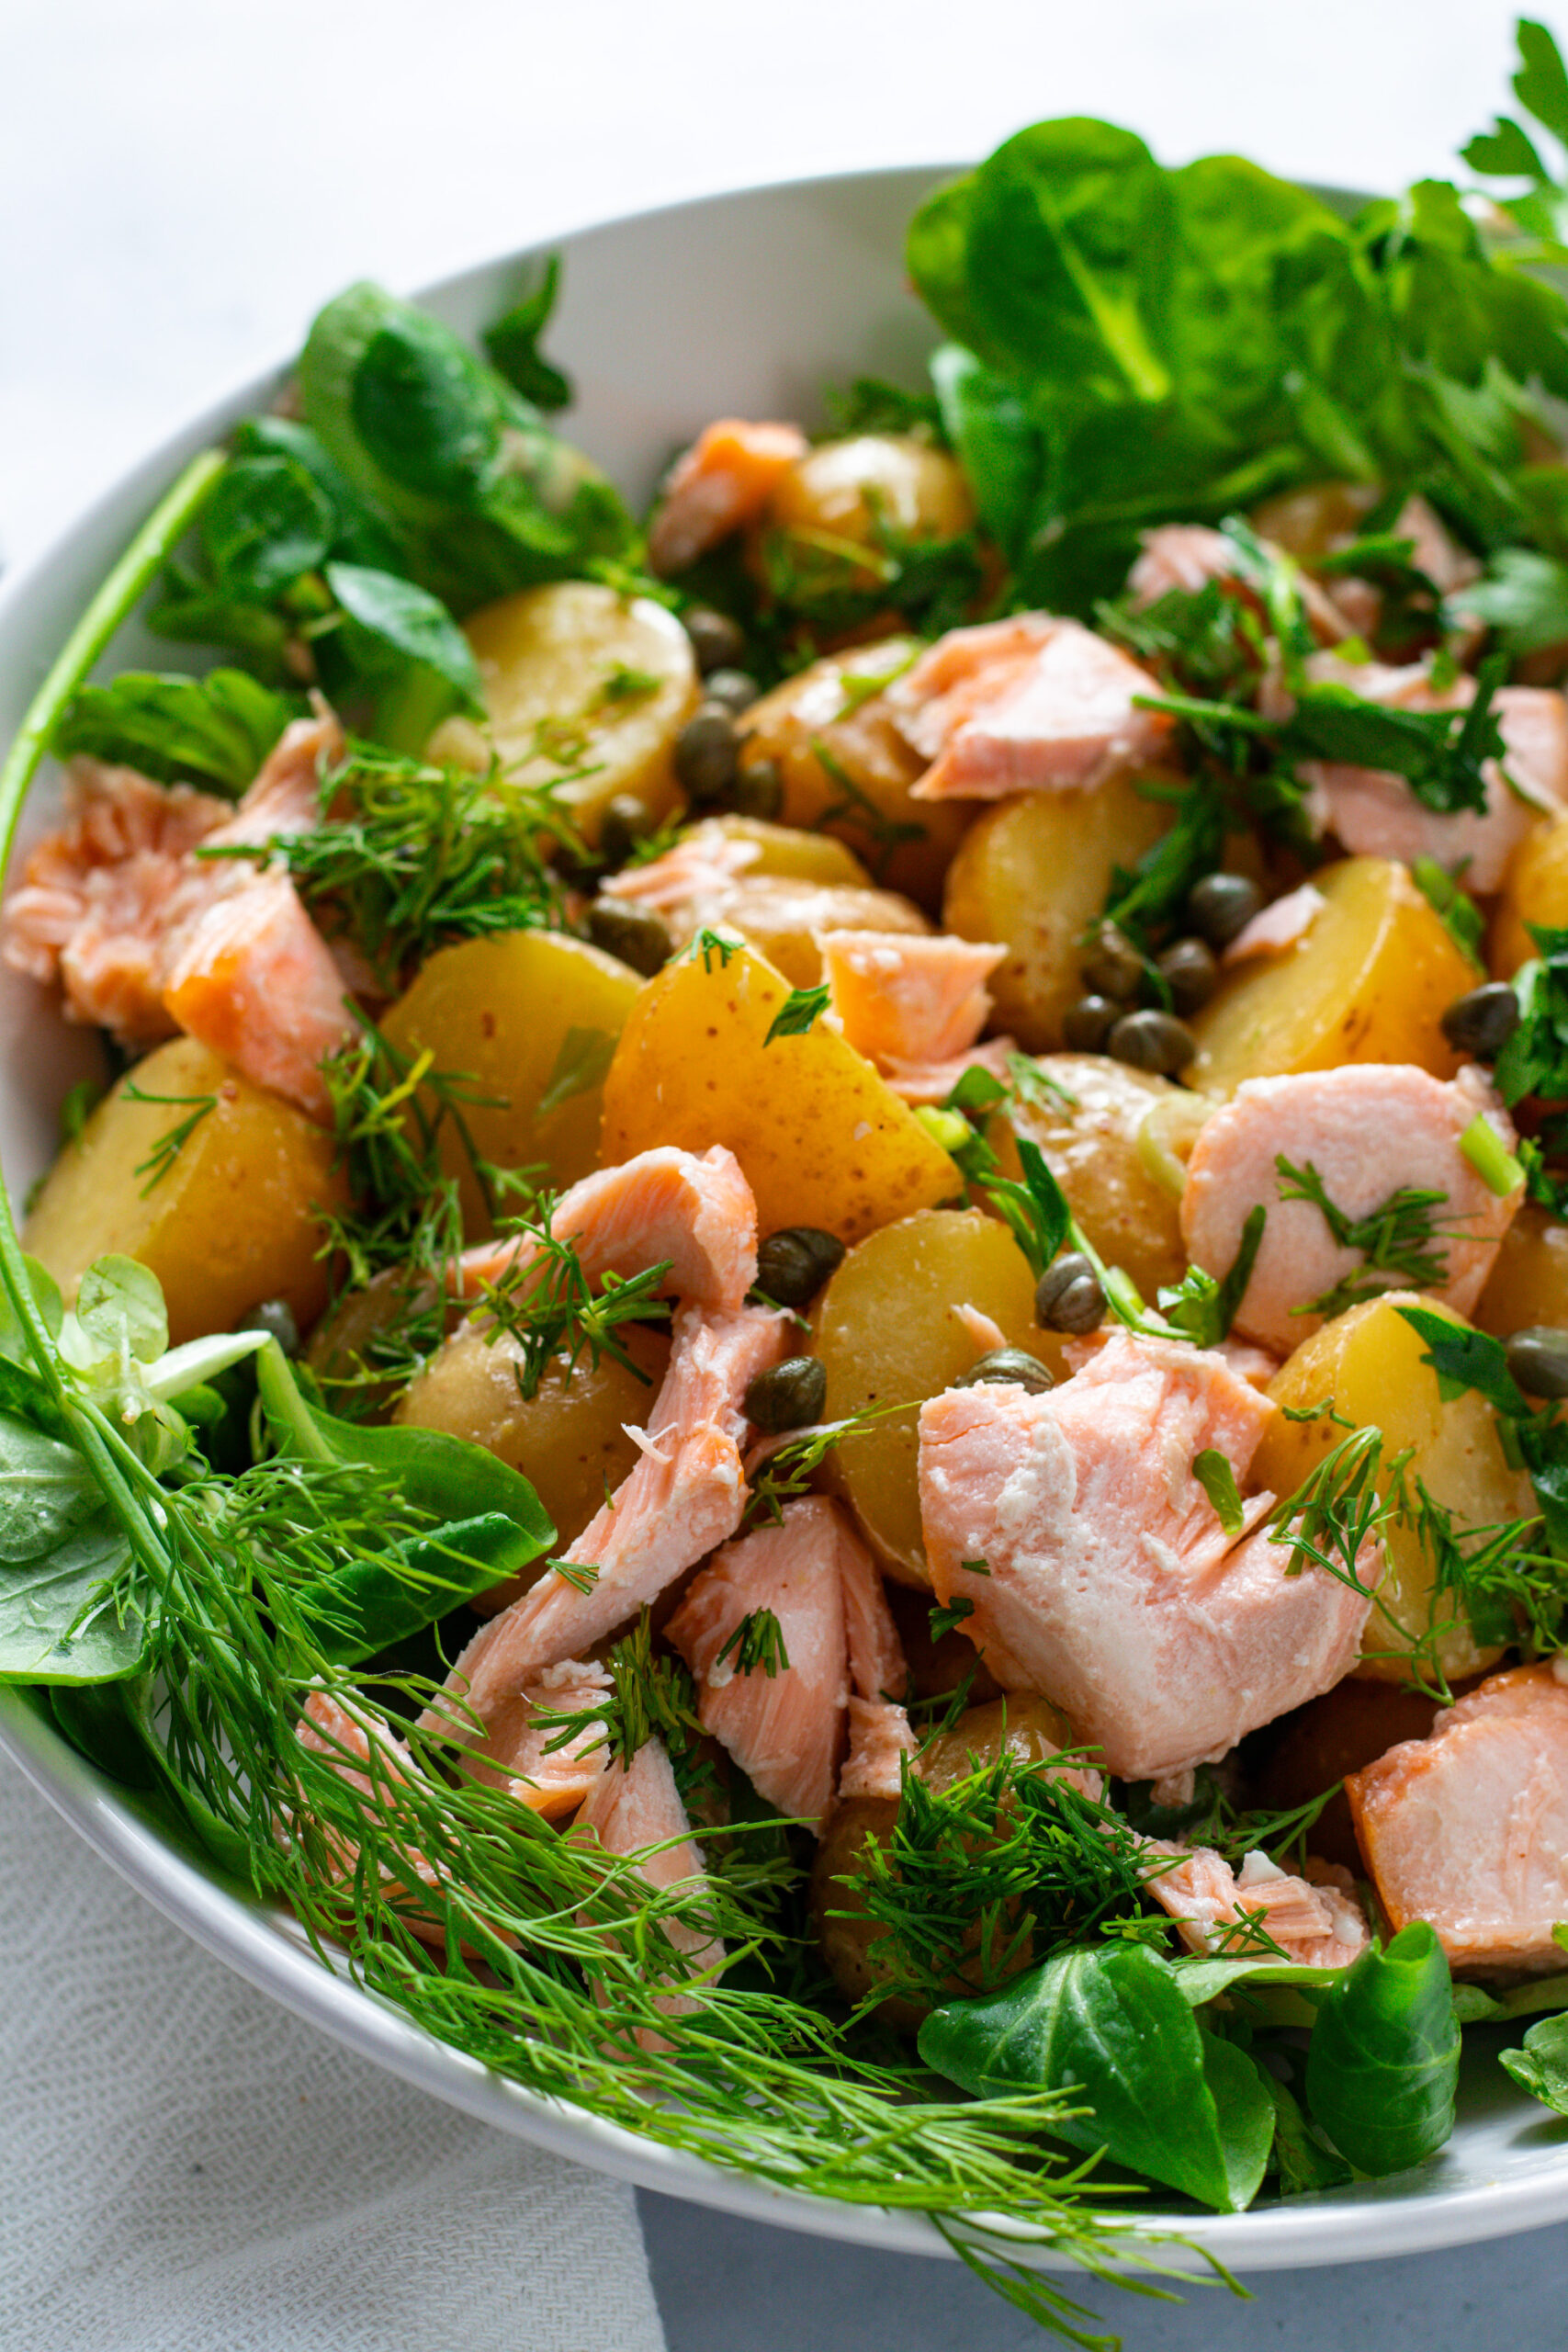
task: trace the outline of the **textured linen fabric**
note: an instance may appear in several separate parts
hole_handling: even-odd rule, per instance
[[[6,1921],[0,1984],[0,2346],[36,2352],[665,2352],[631,2192],[441,2105],[300,2023],[201,1951],[85,1847],[6,1759],[0,1759],[0,1877]]]

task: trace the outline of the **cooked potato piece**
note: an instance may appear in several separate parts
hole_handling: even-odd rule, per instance
[[[1347,1063],[1413,1063],[1446,1080],[1459,1065],[1438,1025],[1445,1008],[1476,983],[1474,971],[1402,864],[1355,856],[1327,866],[1312,877],[1326,902],[1304,935],[1289,951],[1243,962],[1225,978],[1209,1005],[1191,1021],[1200,1051],[1186,1077],[1191,1087],[1225,1100],[1247,1079],[1329,1069]]]
[[[1161,1284],[1180,1282],[1188,1265],[1179,1227],[1179,1193],[1156,1173],[1174,1140],[1190,1140],[1207,1106],[1186,1090],[1100,1055],[1062,1055],[1044,1057],[1041,1069],[1075,1099],[1072,1104],[1033,1098],[1017,1102],[1010,1114],[1014,1130],[1037,1143],[1091,1244],[1109,1263],[1122,1266],[1150,1301]]]
[[[1508,979],[1539,952],[1525,925],[1531,923],[1550,927],[1568,926],[1568,814],[1536,826],[1524,839],[1512,861],[1494,913],[1489,947],[1491,968],[1496,978]]]
[[[630,1015],[605,1082],[602,1156],[612,1166],[655,1144],[675,1144],[698,1152],[719,1143],[734,1151],[756,1195],[761,1232],[805,1224],[830,1231],[848,1242],[959,1190],[953,1161],[866,1060],[819,1019],[806,1033],[766,1039],[791,992],[783,975],[744,944],[694,946],[646,984]]]
[[[1568,1226],[1551,1216],[1545,1208],[1528,1201],[1519,1210],[1504,1238],[1473,1316],[1478,1328],[1506,1339],[1519,1329],[1540,1325],[1568,1329]]]
[[[1399,1303],[1417,1304],[1462,1322],[1431,1299],[1393,1293],[1348,1310],[1303,1343],[1284,1364],[1268,1391],[1277,1402],[1300,1410],[1331,1398],[1337,1413],[1359,1427],[1376,1425],[1385,1439],[1382,1492],[1389,1491],[1389,1465],[1409,1447],[1405,1489],[1414,1505],[1418,1480],[1432,1498],[1450,1512],[1456,1533],[1533,1514],[1529,1479],[1506,1462],[1493,1410],[1472,1391],[1444,1402],[1420,1336],[1397,1312]],[[1450,1594],[1434,1598],[1435,1563],[1413,1522],[1391,1521],[1383,1532],[1390,1566],[1366,1629],[1359,1674],[1396,1681],[1409,1679],[1405,1659],[1433,1623],[1438,1627],[1436,1655],[1449,1678],[1466,1676],[1495,1661],[1501,1650],[1478,1648]],[[1268,1428],[1251,1469],[1255,1483],[1288,1498],[1346,1432],[1326,1416],[1295,1423],[1281,1415]]]
[[[837,837],[788,823],[778,823],[727,813],[682,830],[681,842],[709,837],[749,843],[756,850],[756,856],[743,870],[744,878],[775,878],[833,887],[871,888],[872,877],[858,857]]]
[[[422,1322],[441,1295],[433,1278],[400,1267],[389,1267],[364,1286],[343,1293],[316,1325],[303,1351],[303,1362],[322,1385],[330,1404],[334,1402],[334,1389],[352,1382],[355,1416],[365,1420],[385,1420],[398,1398],[406,1373],[390,1370],[382,1377],[371,1351],[378,1336],[418,1317]],[[464,1311],[457,1302],[446,1302],[443,1316],[449,1329]]]
[[[909,899],[888,891],[762,875],[754,879],[748,876],[721,890],[705,893],[683,912],[666,915],[678,944],[685,944],[703,926],[732,928],[798,988],[812,988],[823,982],[823,960],[814,936],[817,932],[845,929],[926,935],[932,927]]]
[[[653,817],[664,817],[679,799],[671,763],[674,741],[700,697],[695,662],[686,630],[662,605],[586,582],[564,582],[521,592],[482,608],[463,624],[479,667],[488,718],[477,740],[481,755],[491,746],[517,779],[536,785],[566,775],[558,801],[592,843],[606,803],[620,793],[638,797]],[[433,738],[432,753],[460,756],[476,749],[475,730],[460,723]]]
[[[495,933],[459,943],[434,955],[382,1023],[389,1043],[411,1059],[429,1048],[434,1071],[462,1074],[462,1119],[478,1154],[500,1168],[538,1168],[540,1184],[564,1189],[596,1165],[603,1080],[615,1042],[642,986],[637,975],[617,959],[563,933],[536,931]],[[486,1203],[456,1119],[446,1117],[437,1134],[443,1168],[458,1180],[466,1231],[471,1238],[485,1238],[492,1228]],[[426,1089],[429,1116],[435,1117],[440,1105]]]
[[[157,1048],[118,1082],[55,1164],[24,1227],[24,1244],[53,1273],[69,1300],[86,1268],[106,1252],[128,1255],[149,1266],[164,1288],[172,1344],[231,1329],[238,1317],[265,1299],[283,1298],[304,1329],[320,1314],[328,1291],[318,1204],[338,1209],[346,1198],[331,1138],[292,1105],[250,1083],[205,1046],[183,1036]],[[195,1122],[160,1175],[155,1159],[160,1144],[193,1117]]]
[[[1380,494],[1374,486],[1338,480],[1326,480],[1269,500],[1254,511],[1250,518],[1256,531],[1303,562],[1312,565],[1331,551],[1337,541],[1355,537]]]
[[[1171,804],[1140,793],[1135,776],[1122,775],[1088,793],[1032,794],[1001,802],[981,816],[966,835],[948,874],[943,926],[972,941],[1005,943],[1008,956],[988,982],[995,1002],[994,1026],[1011,1034],[1031,1052],[1054,1051],[1062,1046],[1062,1015],[1084,991],[1079,967],[1083,933],[1101,913],[1116,866],[1130,868],[1171,824]]]
[[[825,1960],[845,1996],[856,2002],[887,1980],[888,1966],[875,1949],[887,1931],[868,1920],[859,1890],[840,1883],[852,1875],[867,1841],[886,1841],[897,1819],[898,1804],[889,1799],[853,1799],[831,1815],[817,1855],[811,1883],[811,1906]],[[1044,1699],[1014,1695],[967,1710],[953,1729],[938,1737],[911,1768],[941,1794],[961,1780],[1009,1755],[1020,1767],[1043,1760],[1072,1743],[1071,1727]],[[924,2005],[902,1996],[884,2003],[878,2013],[889,2025],[912,2032],[925,2016]],[[976,1988],[977,1964],[972,1961],[954,1973],[952,1982],[954,1992]],[[1010,1974],[1028,1964],[1032,1953],[1029,1937],[1010,1957]],[[977,1923],[964,1938],[964,1948],[973,1950],[978,1939]],[[998,1952],[1005,1948],[1005,1933],[998,1939]]]
[[[911,435],[866,434],[818,445],[795,462],[780,479],[771,495],[766,521],[776,530],[801,535],[818,546],[823,538],[879,550],[884,538],[952,539],[973,527],[975,503],[962,470],[953,457]],[[869,573],[866,584],[875,585],[875,573]]]
[[[928,764],[900,735],[880,694],[866,693],[863,682],[890,678],[910,663],[919,640],[899,637],[842,651],[810,665],[751,706],[744,717],[744,766],[766,760],[775,763],[784,789],[783,818],[791,826],[821,829],[849,843],[879,885],[905,892],[933,914],[940,908],[945,874],[973,812],[964,804],[913,801],[909,792]]]
[[[575,1541],[636,1464],[638,1452],[625,1429],[644,1425],[668,1359],[669,1342],[661,1333],[633,1325],[623,1326],[618,1337],[639,1371],[630,1371],[604,1353],[595,1367],[585,1355],[571,1371],[564,1355],[546,1367],[533,1398],[524,1398],[517,1377],[522,1350],[507,1334],[488,1336],[471,1322],[461,1327],[412,1381],[391,1417],[397,1425],[441,1430],[485,1447],[530,1480],[556,1527],[558,1553]],[[543,1558],[516,1578],[502,1581],[476,1598],[474,1607],[489,1614],[507,1605],[544,1572]]]
[[[816,1303],[812,1346],[828,1371],[826,1418],[840,1419],[871,1406],[918,1404],[949,1387],[984,1352],[953,1310],[973,1306],[998,1324],[1007,1342],[1037,1356],[1059,1377],[1066,1374],[1060,1337],[1042,1331],[1033,1319],[1033,1274],[1006,1227],[979,1212],[933,1210],[907,1218],[867,1238],[847,1256]],[[844,1438],[829,1457],[830,1481],[851,1507],[890,1575],[907,1583],[928,1584],[917,1483],[918,1446],[916,1414],[911,1409]]]

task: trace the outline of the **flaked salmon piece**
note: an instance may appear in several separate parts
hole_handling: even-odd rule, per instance
[[[1390,537],[1412,541],[1411,564],[1427,575],[1442,595],[1450,595],[1478,579],[1483,568],[1478,559],[1456,541],[1428,501],[1417,493],[1407,497],[1389,528]]]
[[[925,1545],[937,1599],[972,1603],[964,1627],[1003,1687],[1043,1694],[1064,1711],[1110,1773],[1149,1780],[1224,1756],[1245,1734],[1337,1682],[1354,1663],[1382,1555],[1371,1544],[1358,1561],[1360,1592],[1305,1562],[1292,1575],[1292,1551],[1261,1524],[1274,1499],[1265,1493],[1247,1499],[1240,1539],[1227,1535],[1191,1465],[1201,1452],[1221,1452],[1241,1486],[1273,1406],[1211,1352],[1118,1332],[1066,1383],[1041,1396],[1004,1385],[951,1390],[922,1406],[919,1426],[919,1487]]]
[[[285,871],[276,867],[255,876],[238,876],[183,927],[164,977],[164,1002],[178,1027],[220,1054],[253,1082],[285,1096],[319,1122],[330,1116],[330,1098],[320,1069],[323,1059],[357,1034],[358,1024],[345,1001],[338,967]]]
[[[836,1505],[823,1498],[806,1498],[786,1505],[781,1520],[725,1546],[694,1581],[664,1632],[694,1673],[703,1726],[719,1739],[767,1803],[784,1815],[818,1826],[831,1803],[848,1699],[844,1593],[840,1569],[842,1523]],[[762,1664],[742,1673],[732,1644],[747,1618],[765,1610],[776,1619],[787,1663],[771,1674]]]
[[[1019,1051],[1015,1039],[1008,1035],[981,1041],[946,1060],[929,1062],[888,1061],[881,1069],[889,1086],[906,1102],[914,1106],[942,1103],[967,1070],[978,1066],[1005,1084],[1009,1080],[1010,1060]]]
[[[1427,855],[1451,872],[1461,872],[1467,888],[1485,893],[1499,888],[1514,854],[1543,811],[1551,814],[1568,801],[1568,704],[1556,689],[1506,685],[1493,698],[1507,757],[1484,765],[1487,802],[1484,811],[1433,812],[1418,801],[1404,779],[1394,774],[1337,763],[1303,762],[1298,772],[1312,789],[1311,814],[1351,853],[1409,862]],[[1426,663],[1398,669],[1377,664],[1350,665],[1326,655],[1309,660],[1309,674],[1346,684],[1364,698],[1402,709],[1430,711],[1464,708],[1474,699],[1476,681],[1461,671],[1447,687],[1436,689]]]
[[[568,1660],[542,1671],[536,1681],[497,1711],[481,1743],[462,1751],[458,1761],[469,1776],[506,1789],[518,1802],[551,1820],[574,1813],[599,1778],[605,1760],[605,1729],[603,1721],[592,1720],[561,1742],[559,1728],[540,1716],[581,1712],[609,1697],[613,1686],[608,1673],[597,1663]]]
[[[1377,1894],[1395,1929],[1421,1918],[1434,1927],[1453,1968],[1468,1972],[1561,1970],[1564,1958],[1551,1930],[1568,1916],[1568,1690],[1552,1666],[1536,1664],[1495,1675],[1436,1716],[1428,1737],[1401,1743],[1345,1781],[1359,1841]]]
[[[1365,1253],[1337,1241],[1320,1207],[1309,1200],[1281,1200],[1278,1157],[1303,1171],[1315,1167],[1330,1203],[1352,1219],[1369,1216],[1403,1188],[1431,1189],[1446,1196],[1432,1211],[1433,1248],[1448,1269],[1430,1293],[1465,1315],[1474,1306],[1523,1194],[1522,1183],[1500,1198],[1460,1149],[1461,1136],[1483,1114],[1506,1147],[1515,1143],[1513,1125],[1477,1069],[1470,1068],[1450,1083],[1409,1065],[1359,1064],[1330,1070],[1249,1080],[1202,1125],[1191,1154],[1181,1206],[1182,1233],[1191,1261],[1223,1277],[1236,1259],[1246,1217],[1259,1204],[1268,1212],[1262,1239],[1234,1326],[1240,1334],[1283,1356],[1321,1326],[1310,1304],[1364,1269]],[[1410,1288],[1407,1275],[1382,1277],[1384,1288]]]
[[[1172,721],[1161,712],[1136,707],[1136,697],[1159,694],[1148,672],[1077,622],[1042,613],[949,631],[886,689],[886,701],[906,741],[932,764],[912,790],[918,798],[997,798],[1025,791],[1086,791],[1119,771],[1157,758],[1168,744]]]
[[[687,569],[697,558],[761,515],[782,476],[808,451],[806,435],[795,424],[722,419],[711,423],[671,468],[647,537],[652,571],[666,578]]]
[[[938,1063],[961,1056],[977,1041],[993,1004],[985,981],[1007,956],[1004,945],[976,943],[952,935],[919,937],[876,932],[839,930],[817,933],[832,1011],[840,1016],[848,1043],[878,1065]]]
[[[536,1681],[545,1668],[583,1655],[736,1532],[749,1495],[739,1449],[746,1426],[742,1401],[751,1379],[784,1356],[791,1326],[787,1313],[749,1308],[710,1316],[695,1306],[682,1305],[673,1316],[671,1355],[636,1464],[606,1505],[562,1556],[568,1564],[597,1571],[586,1592],[552,1567],[522,1597],[480,1627],[448,1675],[445,1693],[424,1712],[424,1725],[449,1732],[473,1715],[488,1727],[502,1704]]]
[[[1263,1348],[1234,1337],[1228,1337],[1221,1342],[1217,1351],[1228,1367],[1236,1376],[1260,1391],[1267,1391],[1272,1380],[1280,1368],[1280,1359]]]
[[[321,782],[328,769],[342,759],[346,745],[335,715],[318,696],[313,717],[293,721],[286,729],[241,800],[206,841],[207,850],[251,845],[261,847],[275,839],[290,838],[314,830],[321,820]]]
[[[695,826],[660,857],[626,867],[603,883],[604,895],[644,904],[660,912],[683,908],[690,900],[726,890],[761,860],[761,849],[760,842],[725,833],[716,822]]]
[[[1143,610],[1174,591],[1195,594],[1211,582],[1218,582],[1245,597],[1264,623],[1269,617],[1260,595],[1236,570],[1236,546],[1222,533],[1200,525],[1168,525],[1142,534],[1141,551],[1128,576],[1127,588],[1134,609]],[[1296,583],[1305,615],[1320,644],[1336,644],[1352,634],[1354,625],[1331,594],[1307,573],[1297,571]],[[1270,541],[1261,540],[1264,553],[1278,558],[1284,553]]]
[[[1263,1956],[1277,1945],[1293,1963],[1335,1968],[1350,1965],[1370,1944],[1370,1929],[1348,1872],[1323,1866],[1320,1880],[1287,1874],[1260,1849],[1247,1853],[1238,1871],[1210,1848],[1187,1849],[1151,1839],[1148,1850],[1158,1859],[1145,1883],[1146,1892],[1176,1920],[1180,1941],[1192,1952],[1236,1957]]]
[[[665,1145],[585,1177],[563,1193],[550,1220],[553,1238],[573,1242],[586,1277],[597,1281],[612,1271],[627,1278],[668,1261],[671,1270],[664,1289],[718,1313],[740,1308],[757,1273],[757,1216],[753,1195],[732,1152],[717,1145],[700,1155]],[[463,1294],[471,1296],[544,1253],[527,1236],[512,1236],[469,1249],[458,1261]]]
[[[837,1516],[838,1560],[843,1603],[850,1681],[853,1691],[865,1702],[902,1701],[909,1694],[910,1679],[906,1656],[886,1599],[882,1575],[871,1552],[852,1521],[840,1511]]]
[[[1307,882],[1265,906],[1224,950],[1221,961],[1227,967],[1263,955],[1285,952],[1305,936],[1326,901],[1316,887]]]
[[[993,1317],[969,1302],[959,1302],[948,1310],[960,1324],[978,1353],[982,1354],[1005,1348],[1008,1343],[1006,1335]]]
[[[851,1695],[848,1704],[850,1751],[839,1779],[840,1800],[869,1798],[897,1801],[901,1795],[904,1759],[919,1753],[919,1744],[903,1706]]]
[[[590,1790],[570,1835],[579,1839],[592,1838],[609,1854],[637,1860],[638,1873],[655,1894],[679,1888],[701,1895],[709,1884],[663,1742],[654,1735],[637,1750],[628,1766],[607,1760]],[[666,1913],[660,1922],[671,1944],[688,1959],[690,1977],[712,1977],[724,1966],[724,1943],[672,1913]],[[668,2015],[682,2015],[701,2005],[699,1995],[674,1993],[660,1998],[660,2006]],[[637,2034],[640,2046],[651,2050],[669,2046],[644,2029]]]

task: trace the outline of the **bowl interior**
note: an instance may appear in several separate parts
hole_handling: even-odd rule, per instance
[[[550,345],[579,388],[567,429],[640,502],[674,450],[716,413],[818,418],[825,387],[863,372],[914,382],[933,331],[902,278],[902,234],[911,209],[940,174],[904,169],[784,185],[635,217],[563,239],[564,294]],[[927,2254],[945,2249],[919,2217],[837,2206],[724,2172],[499,2079],[317,1962],[290,1921],[235,1892],[194,1851],[175,1848],[134,1802],[71,1751],[27,1694],[0,1690],[0,1745],[90,1843],[198,1941],[288,2007],[430,2091],[502,2127],[647,2186],[805,2230]],[[1471,2032],[1458,2132],[1441,2156],[1417,2173],[1201,2223],[1202,2240],[1237,2269],[1337,2262],[1422,2249],[1545,2223],[1568,2213],[1568,2125],[1516,2093],[1495,2063],[1496,2035]],[[172,438],[0,592],[0,736],[8,739],[82,605],[157,495],[189,456],[271,398],[277,379],[261,379]],[[96,1055],[90,1036],[67,1025],[42,989],[0,970],[0,1165],[17,1197],[53,1156],[59,1100]],[[482,264],[420,298],[454,326],[471,334],[513,300],[529,254]],[[179,656],[132,625],[120,635],[103,668],[178,666]],[[35,792],[23,839],[48,821],[55,781],[46,775]]]

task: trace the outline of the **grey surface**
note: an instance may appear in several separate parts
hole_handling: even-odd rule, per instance
[[[638,2192],[645,2238],[671,2352],[953,2352],[973,2346],[989,2352],[1041,2352],[1050,2339],[955,2265],[892,2257],[742,2222],[647,2192]],[[1509,2240],[1347,2269],[1264,2273],[1253,2282],[1251,2301],[1235,2300],[1222,2287],[1192,2287],[1180,2302],[1162,2303],[1089,2286],[1085,2297],[1111,2337],[1120,2335],[1127,2352],[1387,2352],[1395,2345],[1433,2352],[1479,2352],[1495,2346],[1515,2352],[1559,2352],[1568,2341],[1568,2227],[1557,2226]]]

